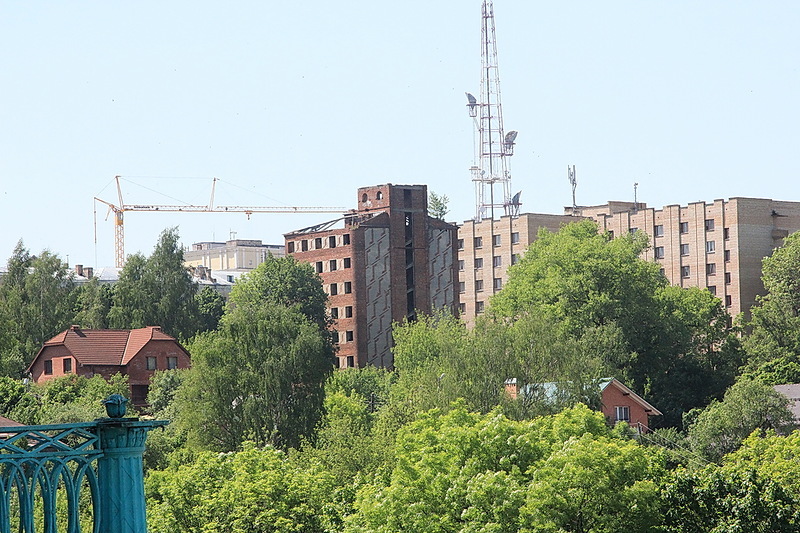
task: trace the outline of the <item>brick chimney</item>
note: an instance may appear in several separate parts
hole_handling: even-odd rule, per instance
[[[75,267],[75,273],[79,276],[84,276],[84,270],[83,265],[79,264],[76,264]]]
[[[86,279],[87,278],[92,278],[93,276],[93,267],[86,267],[84,270]]]

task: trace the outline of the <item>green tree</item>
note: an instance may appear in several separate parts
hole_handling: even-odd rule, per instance
[[[430,191],[428,201],[428,212],[429,216],[442,220],[443,220],[449,211],[449,198],[445,195],[439,195],[432,191]]]
[[[757,381],[743,379],[731,386],[724,396],[722,401],[713,401],[709,406],[702,410],[688,430],[688,437],[693,449],[713,461],[719,461],[724,455],[734,451],[755,430],[786,429],[794,418],[788,407],[788,399],[769,386]]]
[[[752,316],[749,324],[751,332],[745,339],[745,347],[749,357],[748,368],[748,375],[762,379],[772,384],[793,383],[800,382],[800,233],[795,233],[788,236],[781,247],[775,250],[772,255],[763,259],[762,266],[762,281],[767,294],[757,299],[757,305],[751,309]]]
[[[189,463],[149,474],[146,481],[149,530],[160,533],[260,533],[264,532],[287,533],[303,532],[318,533],[337,530],[341,521],[340,506],[335,497],[338,491],[331,476],[322,469],[311,465],[300,465],[287,459],[283,453],[269,447],[261,450],[247,444],[242,451],[225,454],[201,452]]]
[[[296,447],[303,438],[311,438],[322,413],[324,381],[333,369],[333,353],[330,345],[318,326],[310,321],[296,308],[289,308],[273,303],[263,302],[257,305],[240,305],[227,311],[218,330],[197,335],[188,348],[193,357],[193,365],[179,394],[178,420],[188,431],[191,441],[209,449],[224,451],[236,450],[244,440],[250,440],[260,446],[271,444],[281,448]]]
[[[576,492],[582,482],[596,489],[590,496],[600,517],[610,523],[615,498],[623,494],[627,503],[638,505],[640,516],[632,519],[653,522],[659,515],[651,504],[656,493],[655,484],[661,471],[658,455],[627,440],[620,429],[610,429],[601,414],[580,405],[558,414],[521,422],[508,419],[496,411],[485,415],[467,411],[462,402],[445,413],[437,409],[426,413],[399,431],[396,447],[396,461],[388,479],[378,478],[360,489],[355,505],[356,512],[349,517],[346,532],[515,532],[556,519],[563,509],[536,507],[535,500],[548,483],[555,483],[559,466],[576,473],[582,468],[593,471],[573,480]],[[619,522],[626,518],[625,513],[616,513]]]
[[[719,397],[731,382],[739,360],[735,336],[728,326],[728,317],[718,301],[705,291],[669,287],[657,264],[641,259],[641,255],[647,248],[647,238],[639,233],[614,239],[597,233],[597,226],[589,220],[566,225],[558,233],[542,232],[519,263],[510,269],[508,284],[491,300],[490,313],[498,319],[514,320],[529,314],[543,315],[564,331],[578,338],[590,328],[613,326],[619,330],[625,353],[632,354],[631,358],[618,359],[614,372],[624,378],[629,386],[646,397],[664,413],[662,424],[679,425],[682,412],[708,403],[712,398]],[[694,391],[689,394],[675,391]]]
[[[327,330],[330,320],[327,315],[327,296],[323,289],[321,280],[309,263],[299,262],[291,256],[278,258],[270,256],[251,272],[241,277],[233,287],[228,303],[230,307],[257,306],[263,303],[270,303],[295,308],[323,330]]]
[[[199,332],[210,331],[217,329],[224,312],[225,306],[225,299],[219,292],[209,287],[205,287],[198,292],[196,297],[199,316]]]
[[[663,527],[658,530],[670,533],[788,533],[797,531],[800,523],[797,500],[776,482],[758,475],[755,471],[739,472],[726,472],[714,465],[703,469],[693,471],[678,469],[663,486],[661,497],[665,520]]]
[[[74,289],[72,275],[67,266],[59,257],[46,250],[32,257],[20,240],[8,262],[8,273],[0,282],[0,361],[0,372],[6,375],[18,376],[35,355],[44,342],[70,325],[73,315]]]
[[[77,289],[75,323],[87,329],[108,329],[108,316],[112,303],[112,290],[110,285],[100,283],[97,277],[93,277],[90,281]]]
[[[108,320],[111,327],[124,329],[144,327],[150,325],[160,325],[166,333],[186,340],[197,332],[199,319],[198,302],[195,296],[197,288],[183,262],[183,252],[180,246],[177,228],[168,228],[162,232],[152,254],[147,258],[138,253],[128,257],[113,292],[113,304],[109,312]]]

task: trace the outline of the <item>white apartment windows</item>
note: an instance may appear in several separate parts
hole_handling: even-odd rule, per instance
[[[329,293],[331,296],[339,294],[338,293],[338,284],[334,283],[335,284],[330,284]]]
[[[732,305],[732,299],[731,295],[726,295],[725,298],[725,303],[726,307],[731,307]]]
[[[302,240],[301,243],[301,251],[306,252],[304,251],[308,251],[308,240]]]
[[[344,284],[344,292],[345,294],[349,294],[352,293],[352,284],[350,281],[346,281]]]
[[[712,295],[716,296],[717,292],[717,290],[716,286],[708,286],[707,288]]]
[[[459,306],[459,312],[460,314],[464,314],[466,311],[466,304],[464,303],[460,303]]]
[[[730,250],[725,250],[724,253],[724,260],[727,262],[731,261],[730,260]]]
[[[730,233],[729,228],[723,228],[723,237],[726,241],[727,240],[730,238]]]
[[[664,248],[663,246],[659,246],[654,248],[655,259],[663,259],[664,257]]]
[[[335,259],[333,259],[329,261],[329,270],[332,271],[336,271],[337,269],[337,260]]]
[[[322,249],[322,238],[320,237],[314,239],[314,245],[315,249]]]
[[[464,260],[459,260],[458,263],[458,267],[459,271],[463,271],[464,269],[465,264]]]
[[[706,274],[709,275],[715,275],[716,271],[716,264],[714,263],[707,263],[706,266]]]
[[[481,248],[482,246],[482,237],[474,237],[474,248]]]
[[[629,233],[632,234],[636,234],[634,233],[638,232],[638,227],[633,227],[629,228]]]
[[[511,264],[514,265],[518,263],[520,258],[519,254],[512,254],[511,259]]]
[[[498,267],[502,266],[502,257],[500,256],[494,256],[493,259],[493,265],[494,267]]]
[[[346,359],[348,368],[352,368],[355,366],[354,363],[354,356],[347,356]]]
[[[457,249],[459,250],[463,250],[464,248],[464,239],[458,239],[457,244]]]
[[[483,259],[481,258],[476,258],[474,261],[474,268],[477,269],[481,269],[483,266]]]
[[[476,292],[484,291],[483,290],[483,280],[475,280],[475,288]]]
[[[705,222],[705,230],[708,231],[713,231],[715,227],[715,223],[714,219],[706,219]]]
[[[725,282],[726,284],[730,284],[731,282],[731,274],[730,272],[726,272],[724,275]]]
[[[354,339],[354,332],[351,330],[347,330],[345,333],[345,338],[346,342],[352,342]]]
[[[500,246],[501,244],[501,235],[493,235],[493,246]]]
[[[513,244],[517,244],[520,242],[519,233],[517,232],[513,232],[511,235],[511,243]]]
[[[706,244],[706,253],[715,253],[715,241],[707,241]]]
[[[630,422],[630,413],[629,406],[615,406],[615,421],[619,422],[620,421]]]
[[[493,287],[495,291],[502,289],[502,278],[494,278],[493,281]]]
[[[664,230],[663,225],[655,225],[654,228],[654,236],[656,237],[660,237],[664,235]]]
[[[348,234],[343,234],[342,237],[342,244],[345,245],[349,245],[350,243],[350,235]]]
[[[465,282],[461,281],[463,282],[459,282],[459,291],[460,293],[464,293],[465,291]]]
[[[343,268],[347,269],[350,268],[351,268],[351,258],[347,257],[348,258],[343,258]]]
[[[681,256],[688,256],[689,254],[689,244],[681,244],[680,247],[680,252]]]
[[[295,249],[295,245],[294,241],[290,241],[292,242],[287,243],[287,253],[292,254],[290,253],[294,253]]]
[[[689,231],[689,227],[688,222],[681,222],[679,225],[679,232],[682,234],[687,234]]]
[[[476,314],[482,314],[484,311],[484,303],[483,301],[479,301],[477,302],[476,303]]]
[[[335,248],[336,246],[336,236],[329,236],[328,238],[329,244],[329,248]]]
[[[318,274],[323,272],[323,263],[320,261],[315,263],[315,272],[318,273]]]
[[[334,307],[330,309],[330,314],[332,319],[338,319],[339,317],[339,309],[335,307]]]
[[[690,276],[690,266],[681,266],[681,277],[684,278],[689,278]]]
[[[346,306],[345,309],[345,318],[352,318],[353,314],[353,307],[351,306]]]

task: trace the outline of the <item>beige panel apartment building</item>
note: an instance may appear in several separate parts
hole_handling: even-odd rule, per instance
[[[472,324],[476,316],[484,311],[489,299],[506,283],[508,266],[514,263],[535,239],[540,226],[555,232],[563,224],[585,217],[594,218],[601,230],[616,236],[642,231],[648,235],[651,245],[642,257],[659,263],[669,282],[678,286],[707,288],[724,302],[731,315],[747,312],[764,289],[761,280],[761,261],[791,233],[800,230],[800,203],[756,198],[731,198],[710,203],[698,202],[685,206],[669,205],[660,209],[648,208],[644,203],[614,202],[598,206],[580,207],[572,217],[573,207],[565,208],[565,215],[522,214],[518,217],[503,217],[498,220],[469,221],[459,228],[459,282],[461,315],[468,324]]]
[[[213,271],[252,270],[262,263],[270,255],[277,257],[283,257],[285,253],[284,245],[277,245],[263,244],[261,240],[245,239],[236,239],[223,242],[206,242],[194,243],[191,250],[184,251],[184,264],[193,267],[202,266]]]

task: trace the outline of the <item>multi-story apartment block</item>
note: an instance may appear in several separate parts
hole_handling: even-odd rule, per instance
[[[732,316],[749,311],[764,290],[761,281],[761,263],[790,233],[800,230],[800,203],[756,198],[731,198],[710,203],[698,202],[685,206],[669,205],[660,209],[648,208],[645,203],[611,202],[603,205],[564,209],[565,215],[522,214],[517,217],[503,217],[497,220],[468,221],[459,228],[459,282],[461,315],[468,324],[473,323],[476,316],[482,313],[492,295],[502,288],[507,279],[507,267],[515,262],[535,239],[540,227],[555,231],[564,223],[588,217],[596,221],[600,230],[616,237],[635,232],[644,232],[649,236],[650,248],[644,252],[643,258],[657,262],[670,283],[680,286],[706,288],[722,300]]]
[[[339,341],[338,363],[340,367],[359,367],[369,365],[393,368],[391,328],[394,322],[415,318],[418,312],[431,313],[437,310],[455,311],[458,300],[457,288],[456,253],[457,227],[427,215],[427,187],[423,185],[399,185],[386,184],[358,189],[358,207],[340,219],[285,234],[286,252],[297,259],[312,264],[321,278],[329,299],[330,312]]]
[[[616,236],[631,232],[644,231],[649,237],[651,247],[645,253],[647,258],[660,264],[664,274],[672,284],[685,287],[703,287],[722,299],[731,316],[746,312],[755,304],[757,295],[763,294],[764,290],[761,280],[762,259],[783,243],[783,239],[791,233],[800,230],[800,202],[792,202],[753,198],[732,198],[726,201],[720,199],[709,203],[701,202],[691,203],[686,206],[670,205],[657,209],[641,207],[619,212],[604,212],[602,208],[582,208],[580,214],[595,218],[601,231],[607,231]]]

